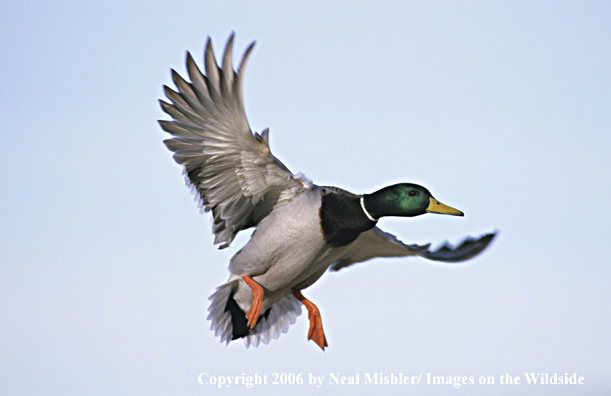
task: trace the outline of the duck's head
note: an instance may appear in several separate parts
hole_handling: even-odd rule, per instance
[[[463,212],[443,204],[436,200],[426,188],[416,184],[406,183],[402,183],[386,187],[371,194],[367,194],[363,195],[362,203],[365,210],[374,220],[384,216],[395,216],[412,217],[427,213],[434,213],[460,216],[464,216]]]

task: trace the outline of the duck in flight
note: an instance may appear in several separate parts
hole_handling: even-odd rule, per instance
[[[268,129],[253,134],[247,121],[243,101],[244,69],[254,46],[254,42],[248,47],[237,69],[232,68],[233,33],[226,44],[221,64],[217,64],[209,37],[204,54],[204,74],[197,66],[189,52],[185,57],[189,82],[172,70],[172,78],[177,90],[164,86],[164,92],[170,102],[160,101],[161,107],[172,119],[159,121],[162,128],[173,136],[164,142],[184,171],[187,184],[196,194],[201,207],[212,214],[214,241],[221,249],[229,246],[238,232],[256,226],[248,243],[231,258],[229,266],[230,277],[210,298],[209,317],[212,329],[222,342],[243,338],[247,346],[265,344],[286,332],[300,314],[302,305],[307,308],[310,325],[307,338],[323,349],[328,345],[318,307],[303,295],[302,291],[318,280],[328,269],[337,270],[378,257],[418,256],[431,260],[445,262],[460,262],[479,254],[489,245],[496,234],[491,233],[475,238],[468,238],[456,247],[445,245],[434,252],[426,245],[405,244],[376,226],[379,219],[385,216],[411,217],[429,213],[463,216],[462,212],[438,201],[425,187],[410,183],[395,184],[369,194],[355,194],[336,187],[318,186],[301,174],[293,174],[270,151]]]

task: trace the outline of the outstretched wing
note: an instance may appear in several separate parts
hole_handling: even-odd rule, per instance
[[[374,228],[361,234],[339,260],[332,264],[330,269],[336,271],[354,264],[378,257],[391,257],[420,256],[434,261],[451,262],[461,262],[473,257],[483,251],[495,237],[496,233],[492,233],[486,234],[478,238],[467,238],[457,246],[453,247],[446,243],[440,248],[434,251],[429,250],[430,244],[422,245],[409,245],[405,244],[399,240],[393,235],[385,232],[375,226]]]
[[[174,153],[174,160],[184,167],[187,184],[195,190],[205,211],[212,211],[215,244],[223,243],[222,248],[228,246],[239,231],[253,226],[270,213],[277,204],[286,200],[305,188],[311,188],[311,184],[301,175],[294,176],[270,151],[267,129],[260,134],[253,134],[246,118],[243,102],[243,88],[244,68],[255,43],[248,47],[237,70],[233,70],[232,59],[233,33],[228,40],[220,68],[217,64],[209,37],[204,56],[205,74],[201,72],[188,51],[186,63],[190,83],[172,69],[172,76],[177,92],[164,85],[165,94],[171,103],[159,100],[163,111],[172,117],[171,121],[159,120],[161,127],[174,136],[163,143]]]

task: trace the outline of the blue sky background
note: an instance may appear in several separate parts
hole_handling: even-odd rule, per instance
[[[495,376],[496,385],[446,386],[419,385],[410,391],[420,394],[603,394],[611,390],[610,210],[611,6],[608,2],[322,2],[127,2],[25,1],[0,4],[0,112],[4,139],[0,151],[0,390],[5,395],[158,395],[241,394],[245,388],[218,389],[196,383],[200,372],[221,375],[299,373],[320,375],[389,372],[407,375]],[[465,218],[427,215],[411,219],[386,217],[378,225],[409,243],[457,241],[498,228],[500,236],[486,253],[464,265],[442,265],[415,258],[378,260],[326,275],[303,294],[319,305],[330,347],[324,353],[306,339],[308,321],[305,315],[280,339],[257,349],[246,349],[241,341],[221,346],[205,320],[208,296],[227,279],[227,261],[249,239],[246,231],[226,251],[213,248],[208,215],[200,215],[163,140],[167,136],[156,123],[166,117],[157,106],[172,67],[183,74],[186,49],[200,62],[208,34],[218,55],[231,31],[236,31],[235,58],[255,39],[258,43],[248,65],[245,86],[246,109],[253,131],[269,127],[272,151],[294,172],[303,172],[317,184],[338,186],[362,194],[403,180],[423,184],[442,202],[465,211]],[[576,373],[586,379],[583,386],[502,386],[498,382],[501,373],[524,377],[525,372]],[[266,386],[254,387],[249,394],[312,394],[310,386]],[[370,386],[345,387],[325,383],[318,393],[358,394],[371,392]],[[375,388],[388,394],[404,394],[406,387]]]

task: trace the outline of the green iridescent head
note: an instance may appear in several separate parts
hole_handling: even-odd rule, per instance
[[[436,213],[460,216],[464,216],[463,212],[445,205],[436,200],[426,188],[416,184],[406,183],[402,183],[386,187],[371,194],[367,194],[363,195],[363,205],[365,210],[372,218],[377,219],[384,216],[393,216],[412,217],[427,213]]]

